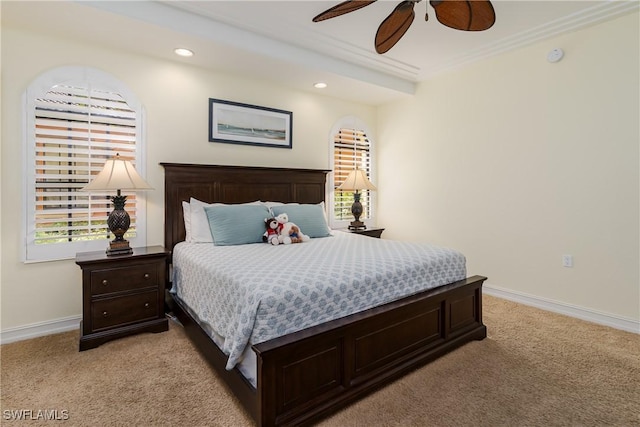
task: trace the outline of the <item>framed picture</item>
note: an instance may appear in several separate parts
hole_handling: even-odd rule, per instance
[[[209,98],[209,141],[225,143],[253,145],[292,149],[292,112],[271,108],[251,105]]]

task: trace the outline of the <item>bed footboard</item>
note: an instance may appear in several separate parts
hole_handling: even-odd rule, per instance
[[[253,346],[258,358],[258,391],[259,426],[308,424],[332,413],[385,384],[471,340],[479,340],[486,337],[486,328],[482,322],[482,284],[487,278],[479,275],[385,305]]]

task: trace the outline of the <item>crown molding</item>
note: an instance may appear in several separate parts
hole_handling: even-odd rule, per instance
[[[160,26],[175,31],[192,35],[254,53],[293,63],[315,68],[407,94],[414,94],[416,90],[416,82],[375,68],[323,54],[311,49],[288,43],[204,16],[181,7],[173,7],[171,3],[143,1],[122,2],[118,1],[76,1],[81,4]]]
[[[552,37],[598,24],[638,10],[640,6],[639,0],[613,0],[604,3],[600,3],[584,10],[527,30],[485,45],[479,48],[451,58],[438,66],[422,72],[422,78],[427,78],[459,68],[474,62],[480,61],[499,54],[521,48]]]
[[[280,28],[268,29],[226,16],[207,17],[210,19],[250,33],[277,40],[284,45],[303,49],[308,52],[310,47],[328,61],[342,61],[389,75],[411,82],[417,82],[505,52],[518,49],[545,39],[600,23],[637,10],[640,6],[639,0],[610,0],[601,2],[575,13],[470,50],[461,54],[449,58],[428,69],[422,69],[409,63],[399,61],[390,56],[377,54],[373,49],[366,49],[323,33],[314,31],[293,22],[287,22],[288,34],[293,34],[294,42],[284,41]],[[180,8],[200,16],[207,15],[207,10],[195,3],[181,3]]]
[[[207,16],[208,11],[196,2],[146,1],[125,2],[115,1],[77,1],[83,4],[132,18],[259,55],[331,73],[404,94],[415,94],[417,83],[435,76],[505,52],[512,51],[558,35],[590,26],[639,10],[640,0],[611,0],[598,2],[592,6],[580,11],[504,38],[471,49],[461,54],[449,57],[428,68],[422,68],[386,55],[378,55],[373,51],[317,31],[312,31],[295,22],[287,23],[287,39],[283,36],[281,28],[267,28],[247,22],[241,22],[229,16]]]

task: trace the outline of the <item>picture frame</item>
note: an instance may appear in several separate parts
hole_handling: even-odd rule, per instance
[[[292,149],[292,112],[278,109],[209,98],[209,142],[213,142],[283,148]]]

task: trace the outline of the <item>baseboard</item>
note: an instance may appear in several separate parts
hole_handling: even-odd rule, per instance
[[[0,332],[0,344],[4,344],[38,337],[48,335],[75,330],[79,329],[79,325],[81,320],[81,316],[72,316],[70,317],[55,320],[36,323],[24,326],[6,329]]]
[[[502,288],[492,285],[483,285],[483,293],[487,295],[493,296],[564,315],[630,332],[640,334],[640,321],[620,317],[605,313],[544,298]]]
[[[640,334],[640,322],[632,319],[628,319],[544,298],[485,284],[483,288],[483,293],[500,298],[549,311],[634,333]],[[7,329],[0,332],[0,344],[4,344],[52,334],[70,331],[79,329],[79,324],[82,316],[72,316],[70,317]]]

